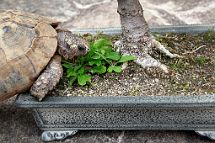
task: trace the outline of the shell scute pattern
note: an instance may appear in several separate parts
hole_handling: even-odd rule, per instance
[[[40,73],[46,66],[55,53],[57,48],[57,33],[55,29],[50,25],[55,22],[48,18],[24,12],[16,11],[5,11],[0,13],[0,59],[1,57],[0,66],[0,101],[5,99],[16,94],[24,91],[30,87],[33,83]]]

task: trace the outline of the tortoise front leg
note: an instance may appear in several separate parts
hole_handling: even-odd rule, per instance
[[[44,71],[43,71],[31,88],[30,91],[31,94],[39,99],[40,102],[45,96],[46,96],[49,91],[54,90],[52,89],[56,86],[63,74],[63,69],[61,65],[61,57],[57,55],[55,55],[51,60]]]

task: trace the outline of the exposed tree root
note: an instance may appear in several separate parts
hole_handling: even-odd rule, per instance
[[[118,51],[124,55],[133,55],[137,57],[136,61],[135,59],[135,63],[136,63],[142,67],[145,68],[151,67],[155,67],[159,68],[166,73],[168,73],[168,67],[157,60],[150,56],[151,51],[154,48],[158,49],[158,50],[167,56],[171,58],[180,57],[182,57],[176,54],[173,54],[168,50],[159,42],[152,37],[150,42],[147,44],[146,45],[138,43],[128,43],[124,42],[124,43],[120,41],[117,41],[114,45],[117,51]],[[125,68],[127,64],[125,64],[124,67]]]
[[[183,57],[177,54],[173,54],[168,50],[159,42],[157,40],[156,41],[154,37],[152,37],[152,47],[157,48],[160,52],[164,54],[170,58],[180,57],[178,58]]]
[[[195,50],[184,52],[186,53],[182,53],[182,55],[191,54],[192,54],[204,47],[206,47],[206,45],[201,45],[201,46],[195,49]]]

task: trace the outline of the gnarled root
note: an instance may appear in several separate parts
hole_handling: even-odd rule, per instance
[[[49,63],[45,70],[43,72],[38,78],[31,88],[30,91],[30,92],[33,96],[37,97],[40,102],[46,95],[49,91],[54,90],[52,89],[56,86],[63,74],[63,70],[61,64],[61,57],[56,55],[52,59]]]
[[[153,48],[159,49],[158,50],[162,53],[171,58],[180,57],[182,57],[176,54],[173,54],[168,50],[159,42],[152,36],[150,38],[149,36],[147,43],[138,43],[140,42],[135,43],[131,42],[133,43],[124,42],[124,43],[121,41],[117,41],[114,45],[117,51],[121,52],[124,55],[133,55],[137,57],[137,58],[135,61],[137,64],[144,68],[152,67],[156,67],[159,68],[166,73],[168,73],[168,67],[152,57],[149,54]]]
[[[153,37],[151,38],[152,40],[152,47],[156,48],[157,49],[162,53],[169,57],[170,58],[175,58],[176,57],[180,58],[183,57],[177,54],[173,54],[168,50],[158,41]]]

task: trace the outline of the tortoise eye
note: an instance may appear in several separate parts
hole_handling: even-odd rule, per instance
[[[81,51],[82,51],[86,50],[86,46],[81,44],[78,45],[78,50]]]

